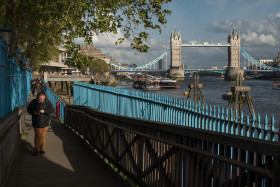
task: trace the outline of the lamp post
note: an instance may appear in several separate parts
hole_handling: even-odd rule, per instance
[[[18,50],[16,52],[17,65],[20,65],[20,61],[22,60],[24,54],[19,47]]]
[[[2,40],[6,42],[8,46],[10,45],[12,36],[12,30],[11,28],[1,27],[0,29],[0,33],[2,37]]]
[[[1,27],[0,29],[0,33],[3,41],[5,41],[7,45],[7,53],[9,57],[10,55],[10,46],[12,38],[12,33],[13,33],[11,28]]]
[[[21,70],[26,69],[27,60],[25,56],[24,55],[20,62],[20,64]]]
[[[8,50],[7,49],[7,53],[9,57],[14,56],[16,56],[15,51],[16,53],[16,44],[18,32],[18,29],[17,28],[13,30],[11,28],[1,27],[0,29],[0,33],[2,37],[2,40],[6,42]]]

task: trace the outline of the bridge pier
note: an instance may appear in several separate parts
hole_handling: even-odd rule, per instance
[[[55,88],[55,81],[51,81],[49,82],[50,84],[50,88],[54,90]]]
[[[65,81],[62,81],[62,92],[65,93],[67,92],[67,86]]]
[[[69,81],[67,81],[67,95],[71,95],[71,82]]]
[[[184,80],[184,70],[182,69],[170,69],[169,72],[169,77],[172,79],[180,80]]]
[[[244,76],[244,70],[242,69],[228,69],[226,70],[225,79],[227,81],[231,81],[236,80],[237,75],[242,75],[243,78]]]

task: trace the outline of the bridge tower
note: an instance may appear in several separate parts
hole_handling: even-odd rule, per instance
[[[171,79],[184,80],[184,71],[185,70],[181,69],[181,34],[176,32],[176,27],[174,33],[172,30],[170,39],[171,55],[171,63],[169,73],[169,77],[173,78]]]
[[[240,75],[241,73],[242,77],[244,73],[243,69],[240,68],[240,47],[241,43],[240,32],[238,35],[235,28],[235,25],[232,32],[228,37],[228,43],[232,44],[230,45],[232,46],[228,47],[228,65],[225,78],[227,79],[225,80],[234,80],[236,79],[236,75]]]

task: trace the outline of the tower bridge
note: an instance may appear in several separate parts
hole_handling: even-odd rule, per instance
[[[191,71],[185,70],[181,68],[181,58],[182,48],[189,47],[228,47],[228,60],[227,69],[219,72],[225,72],[225,76],[226,80],[234,80],[237,74],[244,74],[244,71],[240,64],[241,54],[247,62],[248,60],[247,67],[250,67],[249,62],[251,65],[251,67],[258,67],[257,69],[251,70],[244,70],[247,71],[259,71],[263,72],[268,71],[275,71],[280,72],[280,69],[275,68],[268,65],[260,62],[245,51],[241,46],[241,40],[240,33],[241,32],[237,33],[235,28],[235,26],[230,34],[229,34],[227,43],[210,43],[206,42],[200,43],[187,43],[183,44],[182,42],[181,33],[176,31],[177,30],[171,32],[170,43],[170,48],[166,50],[163,54],[151,61],[145,64],[135,68],[124,67],[113,63],[109,63],[117,69],[110,71],[112,72],[145,72],[168,71],[170,77],[174,79],[180,80],[184,80],[184,74]],[[169,70],[159,70],[153,69],[147,70],[152,67],[162,59],[168,55],[170,50],[170,58],[171,62]],[[203,69],[205,70],[200,69],[199,71],[210,71],[207,69]]]
[[[175,79],[184,79],[184,71],[180,68],[181,66],[181,48],[184,47],[227,47],[228,49],[228,68],[226,72],[226,78],[227,80],[231,80],[235,78],[237,74],[242,74],[243,76],[244,71],[240,67],[240,51],[241,47],[240,46],[241,42],[240,33],[238,35],[234,26],[232,33],[228,36],[228,43],[221,43],[209,44],[208,42],[200,43],[192,43],[182,44],[181,40],[181,34],[175,30],[175,31],[171,33],[170,41],[171,53],[171,63],[170,67],[169,76]]]
[[[229,47],[232,45],[229,43],[214,43],[210,44],[207,42],[203,42],[205,43],[193,43],[181,44],[181,47]]]

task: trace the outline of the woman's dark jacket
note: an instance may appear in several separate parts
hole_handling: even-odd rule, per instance
[[[47,99],[42,103],[39,102],[38,99],[33,99],[29,105],[28,105],[27,109],[28,113],[32,115],[32,126],[38,128],[42,128],[48,126],[50,122],[50,115],[54,110],[51,104]],[[35,112],[39,113],[40,110],[44,110],[44,113],[36,114],[35,113]]]

